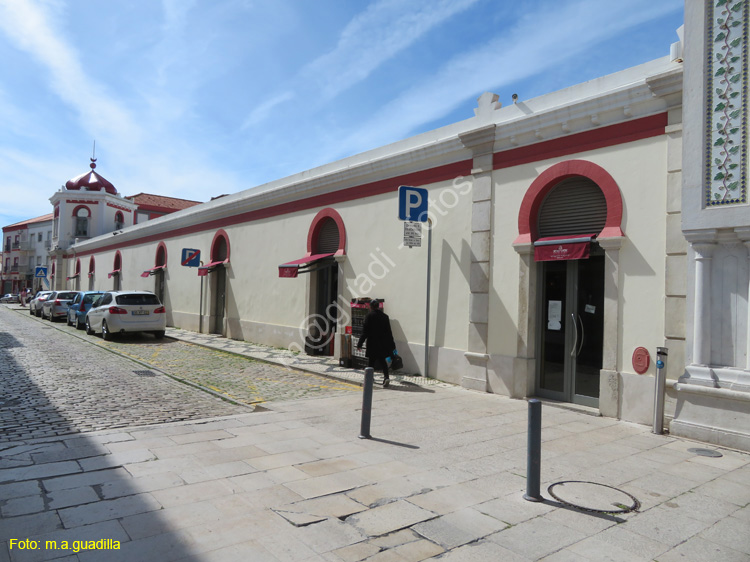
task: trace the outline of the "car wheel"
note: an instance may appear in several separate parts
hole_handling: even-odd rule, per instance
[[[157,331],[153,332],[154,335],[156,339],[163,339],[165,335],[165,331],[161,330],[162,331]]]
[[[69,314],[66,314],[66,322],[68,326],[72,326],[73,324],[73,323],[70,318]]]
[[[29,309],[29,313],[30,315],[34,315],[35,313],[30,307]]]
[[[107,340],[105,341],[110,341],[114,338],[113,337],[112,333],[108,330],[108,327],[106,321],[102,320],[101,330],[102,334],[102,339]]]
[[[90,323],[88,317],[85,322],[85,329],[87,334],[90,335],[95,335],[95,331],[91,328]]]
[[[76,329],[80,330],[84,328],[84,324],[83,324],[78,316],[76,316],[75,324],[76,328]]]

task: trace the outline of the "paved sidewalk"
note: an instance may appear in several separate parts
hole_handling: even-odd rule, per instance
[[[0,560],[128,560],[397,562],[433,559],[447,561],[634,561],[644,560],[748,561],[750,549],[750,455],[723,449],[721,458],[702,457],[689,450],[702,444],[653,434],[645,427],[546,406],[543,413],[542,503],[525,501],[527,402],[438,385],[427,387],[398,387],[374,394],[371,440],[359,439],[361,396],[349,395],[274,403],[271,410],[228,417],[6,444],[0,454]],[[572,480],[588,481],[618,488],[640,500],[641,510],[617,516],[580,511],[556,502],[547,491],[548,484]],[[619,509],[601,487],[573,488],[567,497],[593,506]],[[34,550],[8,549],[10,539],[38,541]],[[111,550],[75,550],[86,539]]]
[[[229,339],[215,334],[202,334],[176,328],[167,328],[167,336],[179,340],[210,348],[232,353],[321,375],[361,385],[364,379],[364,371],[340,366],[337,360],[324,356],[311,356],[273,347],[242,341]],[[451,387],[452,385],[433,379],[400,371],[391,373],[391,388],[398,386],[407,387],[416,385],[421,386],[434,386]],[[375,373],[377,382],[382,382],[382,374]]]
[[[39,439],[16,440],[0,444],[0,560],[119,560],[395,562],[428,560],[585,562],[589,561],[750,561],[750,455],[649,432],[651,428],[544,405],[541,480],[542,503],[525,501],[527,402],[473,392],[429,379],[404,376],[374,395],[371,439],[360,439],[361,393],[272,403],[254,413]],[[340,368],[334,362],[240,342],[169,329],[171,337],[354,382],[361,382],[363,372]],[[556,500],[547,489],[551,484],[557,497],[592,508],[618,510],[637,499],[639,510],[615,515],[577,509]],[[721,457],[704,457],[693,449],[718,451]]]

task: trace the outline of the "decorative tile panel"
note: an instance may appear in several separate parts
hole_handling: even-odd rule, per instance
[[[748,25],[749,11],[746,0],[710,0],[707,40],[708,44],[707,90],[706,205],[710,207],[747,203],[747,150],[748,88]]]

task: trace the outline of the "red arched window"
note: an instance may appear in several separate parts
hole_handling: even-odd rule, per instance
[[[570,160],[553,165],[537,177],[527,190],[520,207],[518,221],[519,235],[513,244],[532,243],[538,236],[537,224],[540,208],[547,194],[558,184],[565,179],[575,176],[582,176],[588,178],[598,185],[605,197],[607,206],[607,218],[603,229],[598,235],[599,239],[606,238],[619,237],[624,235],[621,229],[623,205],[619,187],[610,174],[603,168],[591,162],[580,160]]]
[[[318,212],[312,222],[308,233],[307,246],[307,254],[308,256],[318,253],[319,245],[323,243],[329,244],[333,241],[336,248],[331,247],[337,256],[341,255],[345,255],[346,241],[346,232],[343,220],[337,211],[331,208],[325,208]],[[325,242],[321,241],[321,234],[326,238]],[[334,238],[337,234],[337,243]]]

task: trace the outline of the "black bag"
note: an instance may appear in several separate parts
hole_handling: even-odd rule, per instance
[[[398,355],[396,350],[394,350],[391,357],[391,369],[396,370],[402,369],[403,367],[403,362],[402,357]]]

